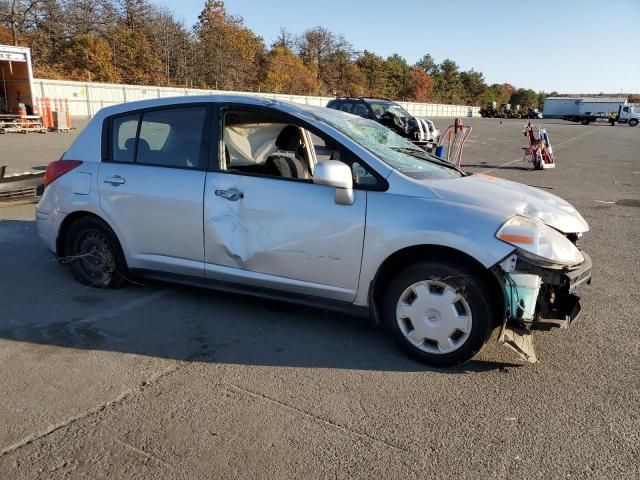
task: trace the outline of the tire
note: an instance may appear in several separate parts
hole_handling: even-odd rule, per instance
[[[628,123],[629,125],[629,126],[633,127],[637,126],[639,122],[638,119],[637,119],[633,118],[635,119],[630,119]]]
[[[394,277],[386,289],[383,306],[383,321],[401,348],[412,358],[429,366],[442,368],[456,366],[468,361],[481,351],[495,325],[494,302],[483,278],[477,271],[460,262],[431,260],[419,262],[407,267]]]
[[[126,262],[119,241],[109,226],[101,220],[91,217],[83,217],[74,222],[70,227],[65,238],[65,257],[62,262],[69,264],[72,273],[76,280],[83,284],[97,288],[120,288],[128,284]]]
[[[582,119],[581,122],[582,125],[588,125],[590,124],[590,120],[586,119]]]

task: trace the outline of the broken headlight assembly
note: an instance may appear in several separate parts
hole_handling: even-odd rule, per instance
[[[559,268],[581,264],[584,260],[583,255],[573,243],[561,233],[538,220],[518,215],[509,218],[496,233],[496,237],[502,241],[514,246],[518,249],[518,255],[532,264],[547,268]]]

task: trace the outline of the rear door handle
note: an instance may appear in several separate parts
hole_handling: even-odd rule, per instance
[[[244,198],[244,194],[235,188],[232,188],[227,190],[215,190],[215,195],[226,199],[230,201],[237,201]]]
[[[116,176],[106,178],[102,181],[105,183],[112,184],[110,185],[117,186],[126,183],[126,180],[122,177],[118,175],[114,175]]]

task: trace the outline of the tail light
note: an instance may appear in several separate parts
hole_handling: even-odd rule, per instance
[[[84,162],[77,160],[57,160],[49,164],[46,170],[44,177],[44,186],[46,187],[60,177],[79,166]]]

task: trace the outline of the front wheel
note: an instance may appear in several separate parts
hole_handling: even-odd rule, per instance
[[[384,298],[383,321],[402,349],[411,357],[425,364],[436,367],[450,367],[464,363],[479,353],[489,336],[494,322],[492,305],[494,300],[479,273],[456,261],[423,261],[405,268],[391,281]]]
[[[633,118],[635,119],[630,119],[628,123],[629,123],[629,126],[633,127],[637,126],[639,122],[638,119],[637,119]]]

